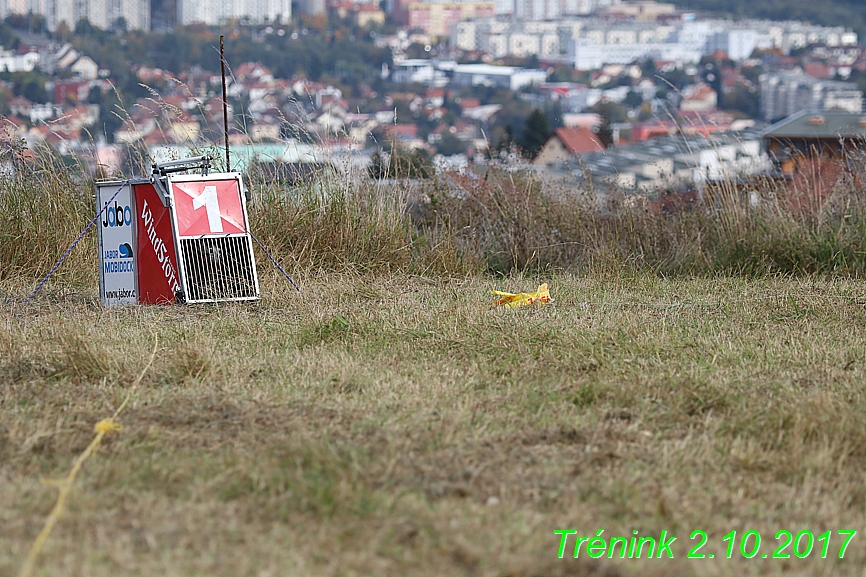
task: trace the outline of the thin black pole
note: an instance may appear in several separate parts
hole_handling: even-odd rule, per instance
[[[222,81],[222,94],[224,118],[225,151],[226,157],[226,171],[230,173],[229,138],[228,127],[227,104],[226,72],[225,67],[224,44],[224,36],[221,34],[220,39],[221,75]]]

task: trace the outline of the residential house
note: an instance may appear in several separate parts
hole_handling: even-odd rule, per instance
[[[187,114],[183,113],[178,115],[170,121],[170,128],[176,143],[197,143],[200,133],[200,123]]]
[[[699,189],[719,183],[737,181],[766,173],[769,166],[768,158],[762,151],[760,133],[753,131],[714,134],[710,137],[678,134],[582,155],[580,165],[563,167],[580,184],[591,180],[600,195],[610,188],[654,195],[675,190]],[[545,173],[548,178],[562,178],[562,167],[554,166]]]
[[[779,174],[786,177],[793,177],[803,166],[809,166],[809,161],[818,157],[834,160],[842,159],[850,152],[861,150],[866,139],[866,114],[838,111],[801,111],[767,128],[763,134],[764,148],[775,164]]]
[[[143,139],[156,129],[156,123],[153,118],[149,118],[143,124],[139,124],[130,119],[125,120],[119,129],[114,133],[114,141],[118,143],[131,144]]]
[[[22,96],[16,96],[9,102],[9,106],[11,115],[23,118],[29,118],[33,105],[31,101]]]
[[[718,105],[718,96],[715,90],[703,83],[698,83],[689,87],[684,90],[684,96],[679,105],[680,110],[694,112],[706,112],[716,109]]]
[[[260,82],[272,82],[274,79],[272,72],[265,66],[257,62],[244,62],[237,67],[234,71],[234,77],[242,82],[246,81],[248,79],[254,79]]]
[[[588,128],[581,127],[573,128],[557,128],[542,146],[532,163],[537,166],[546,166],[557,163],[575,163],[580,155],[595,152],[603,152],[606,148],[595,132]]]
[[[254,124],[250,135],[253,142],[279,142],[281,134],[281,126],[279,122],[274,122],[272,116],[265,116]]]
[[[75,76],[88,80],[96,80],[99,76],[99,68],[96,62],[87,56],[80,56],[72,65],[68,67],[69,71]]]
[[[356,4],[353,13],[353,19],[357,26],[365,28],[384,25],[386,17],[385,12],[373,4]]]
[[[40,61],[40,55],[35,51],[29,51],[22,54],[13,52],[8,50],[0,50],[0,71],[11,72],[25,72],[34,70]]]
[[[343,131],[345,127],[345,120],[348,112],[339,104],[333,104],[328,107],[315,118],[314,122],[322,130],[332,133],[337,133]]]

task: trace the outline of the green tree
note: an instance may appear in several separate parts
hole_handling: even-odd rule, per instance
[[[91,134],[100,134],[105,136],[106,141],[113,142],[115,133],[123,124],[125,115],[120,101],[115,91],[111,90],[103,94],[99,88],[94,87],[90,92],[88,96],[88,102],[92,104],[98,104],[100,108],[98,124],[90,127]]]
[[[602,100],[593,107],[592,111],[598,114],[602,117],[602,123],[599,127],[597,134],[603,145],[608,148],[614,144],[613,131],[613,124],[627,121],[627,110],[624,105],[610,101]]]
[[[435,172],[432,163],[426,153],[421,149],[408,150],[400,144],[392,147],[386,163],[383,153],[377,151],[373,154],[369,171],[371,177],[375,179],[388,179],[392,178],[427,179],[432,178]]]
[[[631,108],[636,108],[640,106],[643,102],[643,96],[638,92],[634,90],[630,90],[626,96],[625,101],[625,105]]]
[[[25,75],[20,84],[16,84],[15,88],[17,93],[31,101],[31,102],[40,103],[50,102],[51,98],[45,88],[45,80],[32,73],[24,73]]]
[[[465,153],[468,147],[468,144],[454,135],[447,132],[442,135],[441,141],[437,143],[436,148],[437,153],[446,156]]]
[[[538,151],[550,135],[551,131],[547,116],[542,109],[534,109],[527,118],[523,133],[518,143],[525,155],[532,158]]]

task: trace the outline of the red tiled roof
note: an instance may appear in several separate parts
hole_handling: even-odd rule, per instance
[[[385,127],[385,131],[388,136],[400,135],[412,137],[417,136],[418,128],[416,124],[393,124]]]
[[[559,128],[555,130],[555,135],[572,154],[578,154],[604,151],[605,148],[598,136],[590,129],[583,127],[576,127],[574,128]]]
[[[828,79],[832,77],[832,75],[829,69],[825,64],[818,62],[804,64],[804,72],[810,76],[821,79]]]

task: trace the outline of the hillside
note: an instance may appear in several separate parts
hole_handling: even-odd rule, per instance
[[[680,9],[704,11],[721,14],[728,14],[739,18],[756,17],[780,20],[792,19],[808,21],[815,24],[851,27],[861,35],[866,34],[866,14],[863,10],[861,0],[827,0],[820,2],[808,0],[674,0],[674,4]]]

